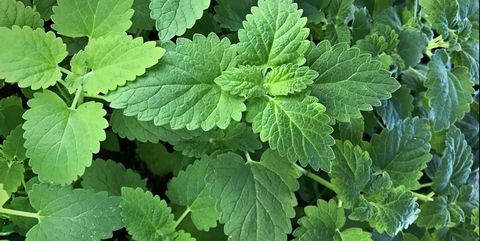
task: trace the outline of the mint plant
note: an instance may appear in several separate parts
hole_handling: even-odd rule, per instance
[[[211,240],[248,241],[378,241],[389,240],[418,241],[471,241],[479,239],[479,140],[478,86],[479,82],[479,5],[475,0],[401,0],[397,1],[339,0],[43,0],[0,0],[0,194],[0,239],[25,239],[29,241],[156,240],[174,241]]]

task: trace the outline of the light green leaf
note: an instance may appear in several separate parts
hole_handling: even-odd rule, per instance
[[[251,9],[252,14],[246,15],[246,21],[243,22],[244,29],[238,30],[238,37],[240,41],[238,45],[239,59],[240,63],[245,64],[275,66],[290,63],[302,65],[305,61],[304,54],[308,47],[309,43],[306,39],[310,31],[305,26],[307,19],[301,16],[303,12],[297,9],[297,5],[292,3],[292,0],[258,0],[258,6]]]
[[[49,32],[45,33],[43,29],[32,30],[28,25],[22,28],[13,25],[12,29],[4,27],[0,27],[0,64],[0,78],[5,79],[7,83],[17,83],[21,88],[30,87],[35,90],[41,88],[46,88],[54,84],[61,79],[61,73],[58,65],[67,55],[66,46],[59,37],[58,39],[53,32]]]
[[[57,6],[53,7],[54,14],[51,18],[54,23],[51,27],[62,35],[70,37],[84,37],[95,38],[107,35],[111,35],[120,34],[129,29],[132,23],[130,19],[135,11],[131,8],[134,0],[57,0]]]
[[[427,79],[424,84],[427,88],[426,96],[428,99],[431,110],[430,111],[429,116],[433,123],[434,130],[439,131],[437,130],[447,129],[452,124],[463,117],[465,113],[469,111],[469,105],[472,101],[472,93],[474,92],[468,71],[465,67],[456,67],[450,70],[448,67],[450,62],[448,55],[445,50],[441,49],[436,51],[428,65]]]
[[[317,170],[320,168],[325,171],[330,171],[330,161],[334,158],[332,149],[329,147],[334,144],[334,140],[330,135],[334,130],[329,126],[330,120],[328,116],[324,114],[325,110],[324,106],[316,102],[316,99],[312,97],[307,97],[303,99],[296,97],[277,97],[269,99],[261,99],[251,102],[249,108],[246,120],[252,123],[254,132],[259,133],[262,141],[268,141],[271,148],[278,151],[281,156],[287,156],[291,162],[296,162],[298,159],[303,166],[310,165]]]
[[[22,129],[22,125],[18,125],[15,129],[11,131],[9,135],[6,138],[3,143],[3,153],[7,159],[12,160],[24,161],[26,158],[25,154],[26,150],[25,151],[24,145],[25,139],[23,138],[24,130]]]
[[[236,1],[226,0],[219,0],[217,5],[215,7],[215,14],[214,18],[219,22],[222,27],[227,28],[233,31],[237,31],[242,28],[242,23],[245,19],[245,16],[250,13],[251,7],[257,4],[257,0],[240,0]]]
[[[408,189],[416,189],[419,185],[418,179],[422,176],[422,170],[426,167],[428,162],[433,158],[430,152],[431,147],[429,142],[431,138],[430,126],[428,120],[415,118],[411,119],[409,118],[396,124],[392,129],[383,129],[381,133],[372,137],[371,146],[369,152],[373,162],[375,169],[379,169],[387,172],[391,178],[394,186],[404,185]]]
[[[376,109],[377,113],[381,116],[383,121],[387,128],[391,129],[399,122],[406,118],[411,117],[414,107],[413,105],[414,97],[410,94],[411,90],[407,87],[403,86],[392,94],[392,98],[382,102],[382,106],[381,106]]]
[[[252,161],[245,162],[240,156],[231,153],[217,156],[210,163],[210,168],[214,171],[207,177],[207,181],[213,185],[211,194],[217,201],[217,206],[221,212],[220,222],[225,224],[224,232],[229,236],[229,240],[234,241],[266,240],[273,241],[287,241],[287,234],[292,232],[291,218],[295,217],[295,212],[293,208],[297,203],[294,193],[299,187],[297,180],[299,174],[289,161],[285,160],[271,150],[267,150],[263,155],[260,162]]]
[[[25,142],[25,146],[27,150],[26,156],[30,158],[29,163],[35,173],[39,175],[40,180],[50,182],[61,184],[67,184],[77,179],[84,171],[85,167],[90,166],[92,159],[92,153],[98,153],[100,146],[100,142],[106,139],[104,128],[108,127],[108,122],[102,117],[107,113],[102,108],[102,104],[94,102],[89,102],[81,104],[77,109],[72,109],[68,108],[61,98],[51,91],[46,90],[42,93],[35,93],[34,98],[28,101],[29,109],[23,116],[26,121],[23,125]]]
[[[242,118],[242,113],[246,108],[241,98],[232,96],[224,91],[214,83],[214,79],[221,75],[224,70],[234,65],[235,49],[227,39],[220,40],[215,34],[210,34],[208,38],[200,35],[195,35],[193,41],[181,38],[177,40],[176,46],[170,42],[163,45],[167,51],[159,64],[134,82],[111,93],[107,98],[111,102],[110,106],[114,108],[125,108],[124,114],[128,116],[137,115],[138,120],[145,121],[154,120],[155,125],[163,125],[168,124],[174,129],[186,128],[190,130],[201,128],[206,131],[218,126],[224,130],[230,123],[232,119],[238,121]]]
[[[24,174],[25,170],[23,164],[19,162],[12,161],[8,161],[4,159],[0,155],[0,182],[3,186],[3,190],[4,190],[9,194],[16,192],[18,187],[21,185],[24,178]]]
[[[43,26],[43,21],[41,18],[39,13],[34,10],[29,6],[26,6],[21,2],[13,0],[2,0],[0,3],[0,27],[6,27],[10,28],[15,25],[20,26],[18,27],[28,26],[34,29],[39,28]]]
[[[332,162],[332,169],[329,175],[331,177],[331,181],[334,186],[339,199],[343,201],[346,208],[351,208],[357,205],[361,200],[361,193],[370,181],[371,175],[370,167],[372,163],[368,152],[364,151],[358,146],[355,146],[348,140],[344,142],[338,141],[337,142],[333,149],[335,154],[335,158]]]
[[[108,192],[111,196],[121,196],[121,188],[124,187],[140,188],[146,191],[146,181],[141,179],[140,175],[134,171],[130,169],[126,169],[123,164],[119,163],[109,160],[96,159],[90,167],[86,168],[84,175],[82,176],[82,180],[81,184],[84,188],[93,190],[98,191],[104,191]]]
[[[449,185],[460,186],[466,182],[470,173],[470,167],[472,166],[473,162],[471,150],[466,141],[464,136],[459,129],[452,125],[448,130],[445,143],[446,147],[441,158],[438,163],[433,178],[432,176],[433,183],[432,187],[435,192],[441,193],[446,191],[451,186]]]
[[[191,217],[194,224],[197,229],[206,231],[217,226],[217,221],[220,217],[220,213],[215,206],[216,201],[211,197],[209,195],[211,187],[206,180],[206,178],[210,171],[208,167],[209,163],[209,157],[204,157],[204,158],[187,167],[185,171],[180,171],[178,175],[171,180],[168,184],[168,189],[166,193],[170,200],[174,203],[182,206],[186,206],[191,213]]]
[[[0,184],[0,207],[1,207],[7,202],[10,197],[8,193],[4,190],[3,185],[4,184]]]
[[[458,10],[459,6],[457,1],[445,0],[420,0],[419,3],[423,11],[426,15],[426,20],[432,27],[434,29],[443,36],[445,40],[449,35],[449,30],[454,27],[457,21],[459,21]]]
[[[360,228],[350,228],[340,233],[336,233],[339,234],[334,238],[341,237],[338,239],[335,240],[338,241],[372,241],[372,238],[370,233],[364,231]]]
[[[231,94],[246,98],[258,97],[266,95],[263,85],[264,79],[263,68],[258,66],[240,66],[237,68],[230,68],[223,72],[220,76],[215,79],[215,83],[219,85],[221,89]]]
[[[162,42],[166,42],[175,36],[180,36],[185,33],[186,29],[190,28],[195,25],[195,21],[201,18],[204,10],[208,8],[210,4],[210,0],[152,0],[150,4],[151,16],[156,22],[156,28],[159,32],[159,37]]]
[[[341,25],[337,24],[328,24],[325,31],[325,40],[327,40],[334,44],[343,42],[350,43],[351,37],[350,27],[346,25],[342,24]]]
[[[341,43],[333,46],[327,41],[322,41],[308,55],[308,65],[320,75],[310,87],[311,93],[319,99],[320,103],[324,104],[327,110],[327,114],[340,121],[347,122],[352,118],[361,118],[361,111],[367,111],[372,110],[372,106],[379,106],[382,100],[390,98],[392,93],[400,87],[397,81],[390,77],[390,73],[382,67],[380,62],[372,60],[370,54],[361,54],[358,48],[351,48],[345,43]]]
[[[480,232],[479,225],[479,209],[477,208],[472,211],[472,219],[471,217],[472,223],[475,227],[474,233],[475,232],[478,236],[479,234],[479,230]]]
[[[29,196],[30,202],[33,208],[38,211],[39,221],[27,234],[27,241],[73,240],[86,241],[105,239],[112,237],[112,231],[118,230],[123,226],[121,220],[119,208],[120,201],[120,197],[108,197],[106,192],[100,192],[96,193],[90,190],[80,189],[73,189],[69,186],[65,186],[42,184],[34,185],[33,190],[29,192]]]
[[[307,88],[308,85],[312,84],[314,80],[318,77],[318,73],[314,71],[307,67],[301,67],[297,65],[290,64],[286,64],[278,67],[274,67],[271,72],[269,72],[265,79],[264,87],[268,93],[274,96],[279,96],[292,94],[296,92],[300,92]]]
[[[166,51],[160,47],[155,47],[156,43],[152,41],[144,43],[142,38],[133,38],[127,35],[118,35],[114,36],[101,37],[90,40],[84,51],[81,51],[75,55],[72,60],[72,70],[81,69],[89,69],[89,73],[83,72],[74,72],[73,76],[69,76],[69,78],[82,78],[84,90],[91,95],[95,95],[99,93],[106,93],[109,91],[114,90],[119,86],[125,85],[127,81],[135,80],[137,76],[143,75],[148,68],[158,63],[158,61]]]

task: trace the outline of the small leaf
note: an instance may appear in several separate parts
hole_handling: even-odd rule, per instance
[[[215,83],[219,85],[221,89],[231,94],[246,98],[259,97],[265,95],[265,91],[263,88],[263,83],[264,79],[263,72],[262,68],[258,66],[240,66],[237,68],[230,68],[223,72],[220,76],[215,79]]]
[[[401,31],[399,35],[398,54],[402,57],[405,62],[406,68],[415,66],[419,63],[423,56],[423,53],[427,50],[428,40],[427,36],[419,30],[417,29],[406,28]]]
[[[0,155],[0,182],[3,186],[3,190],[7,192],[7,194],[11,194],[16,192],[18,187],[21,185],[24,178],[25,169],[22,163],[13,161],[8,161],[4,159]]]
[[[312,70],[307,67],[301,67],[297,65],[290,64],[286,64],[273,68],[266,77],[264,85],[267,92],[268,93],[274,96],[285,96],[296,92],[300,92],[307,88],[308,85],[312,84],[314,80],[318,77],[318,73]]]
[[[24,145],[25,139],[23,138],[24,130],[22,129],[22,125],[18,125],[6,138],[3,144],[3,153],[7,159],[12,160],[24,161],[26,158],[25,154],[26,150],[25,151]]]
[[[16,96],[10,96],[6,98],[0,99],[0,136],[5,137],[9,135],[11,131],[15,129],[18,125],[24,122],[22,116],[25,111],[23,108],[22,99]]]

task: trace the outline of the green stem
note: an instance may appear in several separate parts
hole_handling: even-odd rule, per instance
[[[84,94],[84,97],[93,98],[98,99],[105,100],[105,97],[100,95],[92,95]]]
[[[248,152],[246,151],[245,150],[245,155],[247,162],[246,161],[247,165],[249,163],[253,163],[254,162],[251,158]]]
[[[54,85],[56,86],[60,94],[65,100],[65,101],[69,100],[68,96],[67,96],[60,86],[58,84]]]
[[[421,194],[414,192],[412,192],[413,196],[417,197],[420,201],[426,202],[433,201],[433,198],[429,196]]]
[[[180,224],[187,215],[191,212],[190,208],[186,207],[188,208],[183,212],[179,218],[175,223],[175,228]]]
[[[6,208],[0,207],[0,213],[6,214],[8,215],[12,215],[26,217],[39,219],[40,217],[38,213],[34,213],[30,212],[20,211]]]
[[[66,74],[69,75],[74,74],[69,70],[60,66],[58,66],[61,72]]]
[[[419,188],[421,189],[424,188],[432,186],[433,183],[431,182],[427,183],[420,184]]]
[[[314,173],[311,172],[296,164],[295,163],[296,168],[300,170],[302,173],[304,175],[317,182],[327,188],[335,192],[335,187],[333,184],[319,176]]]
[[[74,98],[72,103],[70,107],[71,110],[75,109],[78,102],[81,96],[83,90],[82,86],[79,86],[77,90]]]
[[[418,0],[414,0],[414,11],[413,20],[414,26],[417,26],[417,18],[418,12],[417,14],[418,10]]]

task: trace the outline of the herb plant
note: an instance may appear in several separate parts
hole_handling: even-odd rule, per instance
[[[479,230],[479,122],[478,88],[479,80],[479,5],[475,0],[89,0],[0,0],[0,142],[0,238],[13,239],[25,236],[28,241],[156,240],[189,241],[193,240],[266,241],[363,241],[398,240],[409,241],[478,240]]]

